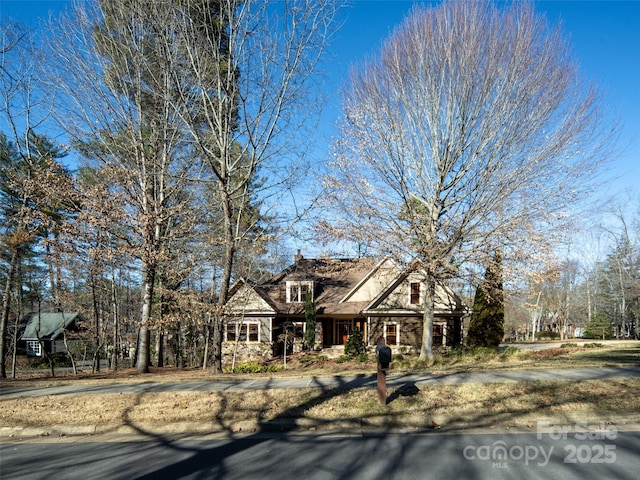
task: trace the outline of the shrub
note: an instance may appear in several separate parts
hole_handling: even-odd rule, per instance
[[[583,345],[585,349],[586,348],[601,348],[604,346],[600,343],[587,343]]]
[[[496,356],[498,352],[498,350],[494,348],[486,347],[477,347],[470,350],[470,355],[476,360],[487,360],[492,358]]]
[[[560,345],[560,348],[574,348],[579,346],[575,343],[564,343]]]
[[[363,334],[359,329],[354,329],[349,336],[345,345],[344,351],[346,355],[350,357],[354,357],[362,354],[366,352],[366,347]]]
[[[517,355],[520,351],[520,349],[514,346],[509,346],[500,354],[504,357],[511,357]]]
[[[327,361],[328,357],[325,355],[305,355],[305,356],[299,358],[300,363],[313,363],[318,362],[318,363]]]
[[[547,339],[551,340],[560,338],[560,334],[561,333],[552,331],[546,330],[545,331],[537,332],[536,334],[536,338],[541,340],[542,339]]]
[[[254,361],[255,362],[249,362],[237,364],[235,368],[235,373],[256,373],[275,372],[279,371],[283,369],[283,365],[275,365],[267,366]],[[228,367],[227,371],[229,372],[232,370]]]
[[[469,351],[470,350],[466,347],[462,346],[457,346],[459,347],[452,348],[447,354],[448,357],[455,359],[460,359],[466,356]]]
[[[345,354],[346,355],[342,355],[336,359],[336,363],[340,364],[348,361],[352,359],[351,358],[350,356]]]
[[[369,357],[368,354],[364,353],[362,353],[356,357],[355,358],[356,363],[365,363],[369,361]]]

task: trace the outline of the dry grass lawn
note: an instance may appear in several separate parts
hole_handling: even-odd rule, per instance
[[[389,390],[389,404],[381,407],[377,402],[374,389],[368,388],[323,392],[318,389],[290,390],[275,390],[251,392],[160,392],[136,394],[99,394],[29,397],[18,399],[7,399],[0,402],[0,426],[22,426],[84,424],[104,424],[160,422],[216,422],[223,424],[240,420],[273,420],[279,418],[303,418],[324,419],[370,417],[386,415],[463,416],[485,416],[547,414],[573,412],[640,412],[640,379],[622,380],[571,382],[541,382],[490,384],[469,384],[420,388],[413,386]]]
[[[457,385],[430,387],[407,385],[389,389],[389,404],[381,407],[377,402],[374,390],[370,388],[324,391],[318,389],[229,392],[163,392],[128,394],[47,395],[21,398],[0,398],[0,426],[22,426],[84,424],[113,424],[151,422],[217,422],[221,424],[241,420],[273,420],[281,418],[311,418],[315,419],[366,418],[386,415],[401,416],[423,415],[463,417],[544,415],[568,412],[640,412],[640,379],[570,382],[535,382]],[[478,363],[482,364],[482,370],[512,368],[550,368],[640,364],[640,343],[632,342],[625,345],[594,349],[555,349],[530,354],[524,353],[481,360],[477,358],[453,358],[448,363],[442,360],[429,367],[404,359],[395,359],[395,373],[425,371],[436,373],[479,370]],[[88,384],[202,380],[216,381],[213,377],[199,370],[181,371],[159,368],[155,373],[141,376],[131,371],[48,378],[44,376],[1,381],[1,387],[40,386],[67,384]],[[358,364],[344,365],[324,360],[322,365],[310,365],[306,362],[290,363],[292,369],[285,372],[245,375],[243,379],[251,377],[344,373],[372,372],[372,364]]]

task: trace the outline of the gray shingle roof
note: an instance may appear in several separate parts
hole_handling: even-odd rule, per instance
[[[332,314],[357,312],[361,308],[365,306],[366,302],[357,306],[353,303],[346,305],[338,303],[373,267],[376,261],[368,258],[360,258],[356,259],[302,259],[255,288],[276,308],[279,313],[304,314],[304,303],[292,304],[286,302],[286,280],[309,280],[314,281],[314,299],[318,314]]]
[[[34,313],[30,314],[27,326],[21,338],[23,340],[37,340],[38,338],[42,340],[54,340],[62,333],[63,329],[68,329],[72,323],[79,317],[79,312],[47,312],[45,313]]]

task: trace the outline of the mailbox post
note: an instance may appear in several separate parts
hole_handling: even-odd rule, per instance
[[[377,364],[377,394],[380,405],[386,405],[387,395],[386,372],[381,366],[380,361]]]
[[[386,405],[387,399],[387,390],[386,377],[391,359],[391,349],[386,344],[384,337],[379,337],[376,343],[377,373],[377,395],[380,405]]]

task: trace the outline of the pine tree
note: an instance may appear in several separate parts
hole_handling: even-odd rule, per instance
[[[599,311],[586,325],[583,334],[583,338],[594,339],[600,339],[604,340],[613,338],[613,330],[611,322],[605,313]]]
[[[23,293],[22,285],[16,285],[15,281],[25,259],[33,256],[38,243],[56,232],[58,224],[62,224],[75,208],[70,191],[67,187],[71,185],[69,172],[56,160],[66,155],[55,143],[47,137],[30,130],[25,143],[19,144],[9,141],[4,132],[0,133],[0,263],[5,269],[2,306],[2,312],[0,316],[0,377],[6,378],[5,360],[7,344],[6,340],[8,323],[11,311],[11,301],[14,291]],[[51,289],[55,290],[56,278],[50,277]]]
[[[471,347],[485,347],[497,349],[504,336],[504,297],[502,279],[502,259],[500,254],[496,253],[492,262],[487,268],[483,284],[477,288],[474,300],[473,310],[468,333],[467,344]]]

